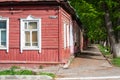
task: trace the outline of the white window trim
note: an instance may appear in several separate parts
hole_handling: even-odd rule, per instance
[[[67,35],[66,33],[67,37],[67,47],[71,46],[70,45],[70,41],[69,43],[70,39],[70,33],[69,24],[67,24],[66,28],[67,26]]]
[[[23,52],[23,50],[39,50],[39,53],[41,53],[41,39],[42,37],[41,37],[41,18],[36,18],[30,15],[27,18],[22,18],[20,19],[20,50],[21,50],[21,54]],[[23,31],[24,30],[23,28],[24,28],[23,26],[24,26],[24,21],[38,21],[38,25],[39,25],[38,30],[40,30],[38,31],[38,37],[39,39],[38,39],[38,45],[39,47],[29,47],[28,49],[27,47],[24,47],[24,39],[23,38],[24,37],[23,35],[24,35],[24,31]],[[23,37],[22,36],[23,36]]]
[[[0,47],[0,50],[7,50],[5,51],[9,52],[9,18],[0,16],[0,20],[6,20],[7,24],[6,25],[6,47]]]
[[[67,38],[66,33],[67,35],[66,28],[66,24],[65,21],[63,26],[64,32],[64,49],[66,49],[67,45],[66,40],[67,42]]]
[[[64,23],[63,27],[64,31],[64,48],[65,50],[68,46],[69,49],[70,45],[70,25],[65,22]]]
[[[74,44],[73,33],[73,29],[72,22],[70,22],[70,51],[72,55],[74,52]]]
[[[70,44],[69,42],[70,46],[74,46],[74,45],[73,41],[74,43],[73,38],[73,30],[72,21],[70,24]]]

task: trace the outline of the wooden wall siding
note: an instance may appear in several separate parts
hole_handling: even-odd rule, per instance
[[[70,24],[71,17],[67,12],[62,9],[61,10],[61,45],[62,43],[61,48],[61,52],[62,50],[60,57],[61,57],[61,61],[66,63],[70,57],[71,53],[70,52],[70,46],[66,46],[68,47],[64,48],[64,29],[63,25],[64,27],[64,22],[67,22],[65,23]]]
[[[10,49],[9,53],[5,53],[7,52],[3,50],[2,52],[0,49],[0,60],[3,61],[40,61],[45,62],[43,61],[48,62],[46,61],[51,62],[57,62],[58,60],[58,56],[57,58],[58,54],[58,50],[56,49],[42,49],[42,53],[38,54],[40,53],[37,51],[25,51],[21,54],[19,51],[19,49]]]
[[[67,63],[67,62],[69,59],[71,55],[70,53],[70,49],[68,48],[66,49],[62,49],[62,55],[61,53],[62,59],[61,58],[62,62]]]
[[[74,37],[74,42],[76,42],[78,48],[77,48],[75,52],[80,52],[78,51],[83,50],[81,49],[82,45],[82,41],[80,40],[82,40],[80,36],[81,36],[80,33],[81,35],[81,31],[79,26],[76,21],[73,22],[74,26],[73,25],[74,29],[73,27]]]
[[[61,10],[62,12],[62,17],[61,15],[62,22],[61,20],[62,25],[61,23],[62,29],[62,45],[63,43],[62,48],[64,48],[64,32],[63,25],[64,27],[64,22],[68,24],[69,26],[69,30],[70,28],[70,21],[72,21],[72,19],[70,15],[65,11],[63,9]],[[69,46],[68,48],[70,48]]]
[[[17,61],[45,61],[52,62],[50,61],[57,62],[58,60],[58,29],[58,18],[54,19],[51,19],[48,17],[53,16],[58,16],[58,8],[54,7],[49,7],[33,6],[11,6],[5,7],[0,6],[0,16],[4,17],[8,17],[10,22],[9,29],[9,51],[7,54],[5,50],[0,50],[0,61],[4,60]],[[41,18],[42,22],[41,21],[42,25],[41,27],[42,29],[42,53],[40,53],[37,51],[32,51],[26,50],[28,51],[23,51],[23,53],[20,53],[20,18],[25,18],[30,15],[31,15],[37,18]],[[13,7],[13,13],[11,9],[11,11],[9,11],[11,7],[12,9]]]

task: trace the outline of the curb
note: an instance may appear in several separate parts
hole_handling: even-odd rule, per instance
[[[108,80],[113,79],[111,80],[115,79],[113,80],[120,79],[120,76],[106,76],[104,77],[82,77],[70,78],[57,78],[54,80]]]
[[[40,76],[36,75],[2,75],[1,77],[0,75],[0,80],[53,80],[53,78],[49,76],[43,75],[38,75]]]

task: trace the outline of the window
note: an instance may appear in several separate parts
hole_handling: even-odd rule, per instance
[[[25,47],[38,47],[38,38],[37,40],[38,36],[37,38],[38,34],[38,31],[37,26],[38,28],[37,23],[38,22],[34,22],[26,21],[24,22],[25,28],[24,26],[25,30],[24,28],[25,38]]]
[[[24,50],[39,50],[40,53],[41,51],[41,19],[37,18],[35,18],[30,15],[31,16],[26,17],[28,18],[22,19],[21,20],[21,52]]]
[[[64,31],[64,48],[68,47],[67,46],[67,42],[66,44],[67,40],[67,36],[66,33],[67,35],[66,28],[66,23],[64,23],[64,29],[63,27]]]
[[[70,32],[69,25],[64,22],[64,27],[63,25],[64,29],[63,27],[64,31],[64,48],[71,46],[70,45]]]
[[[9,19],[8,18],[0,17],[0,49],[6,49],[8,53],[8,48],[9,42],[8,44],[9,40],[8,42],[9,38],[8,40],[9,36],[8,34],[9,32]]]
[[[65,26],[67,27],[67,35],[66,33],[67,37],[67,47],[71,46],[69,44],[71,43],[69,42],[70,40],[70,36],[69,25]]]
[[[74,43],[73,38],[73,29],[72,22],[70,22],[70,52],[73,53],[74,53],[74,44],[73,41]]]

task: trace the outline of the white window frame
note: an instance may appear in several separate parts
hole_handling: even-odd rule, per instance
[[[64,49],[66,49],[67,45],[67,37],[66,33],[67,35],[66,28],[66,24],[65,21],[63,25],[64,33]]]
[[[69,24],[66,25],[67,29],[67,35],[66,33],[67,37],[67,47],[71,46],[70,45],[70,31]]]
[[[73,33],[73,25],[71,20],[70,25],[70,52],[73,53],[74,53],[74,46]]]
[[[21,18],[20,21],[20,33],[21,31],[20,36],[20,46],[21,52],[22,54],[23,50],[39,50],[39,53],[41,53],[41,18],[36,18],[30,15],[26,18]],[[38,34],[37,32],[38,36],[37,34],[38,42],[38,47],[31,47],[33,46],[27,47],[25,45],[25,35],[24,31],[25,33],[24,23],[28,21],[29,22],[37,22],[37,26],[38,32],[37,30]]]
[[[5,20],[6,22],[6,47],[0,47],[0,50],[7,50],[5,51],[9,52],[9,18],[0,16],[0,20]],[[1,38],[1,34],[0,36]],[[1,42],[1,41],[0,40],[0,42]]]
[[[69,49],[70,45],[70,28],[69,23],[68,25],[65,21],[63,25],[64,33],[64,48],[65,50],[68,46]]]

